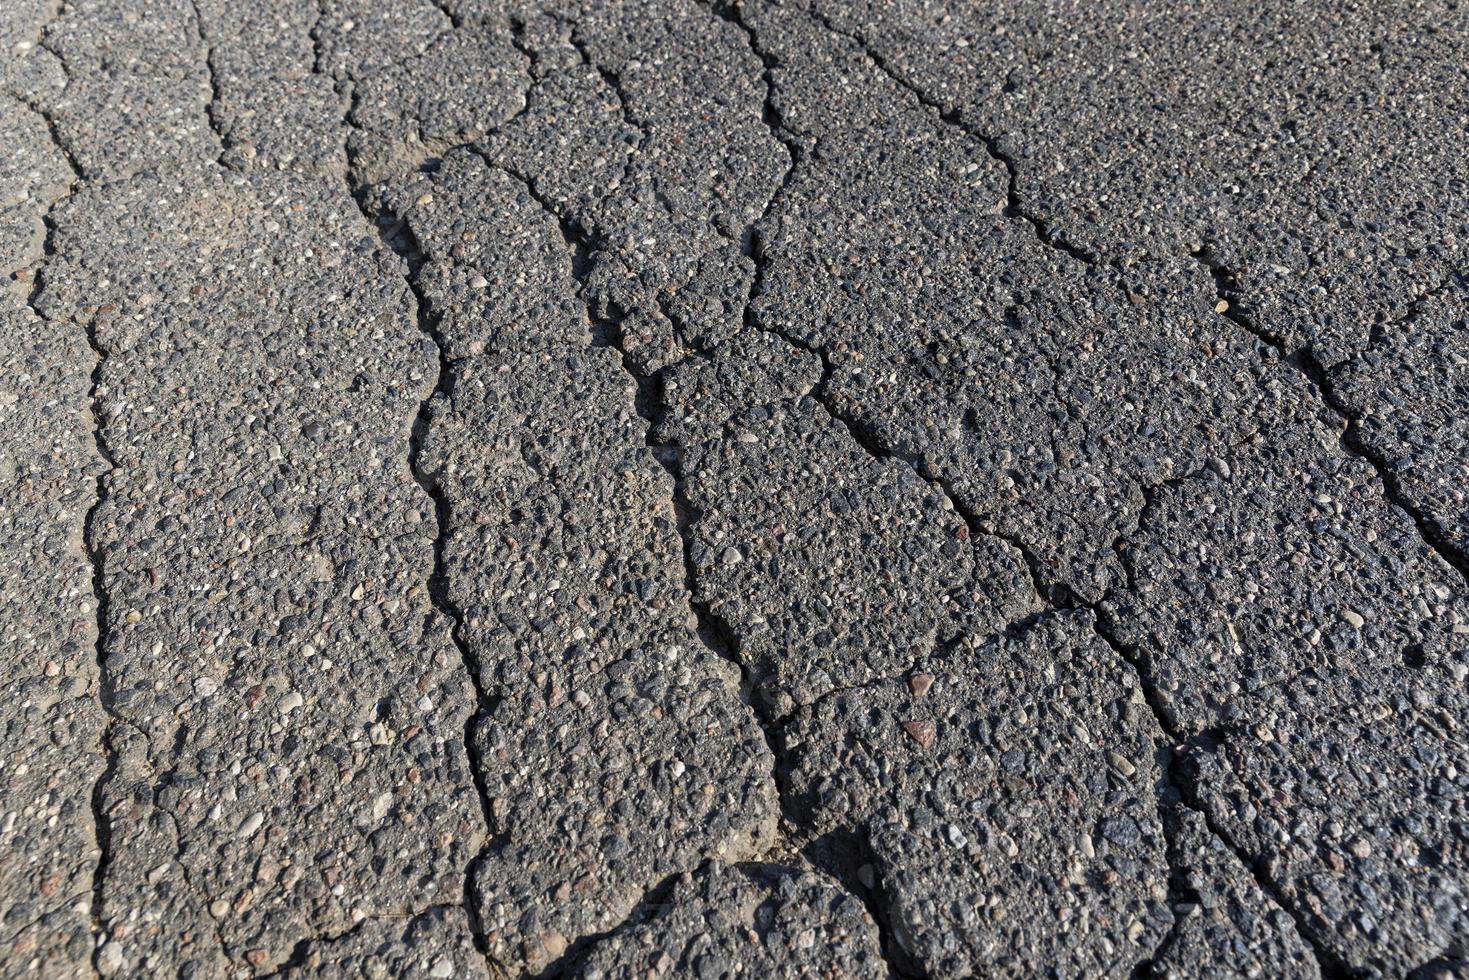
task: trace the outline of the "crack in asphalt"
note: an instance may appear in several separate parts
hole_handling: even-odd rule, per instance
[[[1029,225],[1042,244],[1089,266],[1106,267],[1109,263],[1090,250],[1067,240],[1055,232],[1046,221],[1025,208],[1018,190],[1019,170],[1017,161],[1001,149],[997,139],[965,120],[961,108],[947,108],[891,66],[887,58],[875,49],[862,35],[843,31],[815,7],[807,7],[805,11],[811,19],[831,34],[855,44],[869,61],[898,86],[908,92],[924,106],[934,111],[942,122],[957,129],[981,144],[989,157],[1005,169],[1007,176],[1005,215],[1022,221]]]
[[[629,100],[619,73],[593,59],[584,41],[577,33],[579,23],[553,14],[554,19],[568,28],[568,39],[584,64],[596,71],[606,87],[617,96],[620,113],[625,123],[639,132],[639,143],[631,148],[624,162],[620,187],[630,185],[632,178],[632,169],[636,161],[646,150],[651,138],[651,128],[646,122],[638,120],[631,111]]]
[[[102,400],[106,393],[102,378],[107,353],[98,340],[94,320],[86,326],[86,340],[96,359],[90,376],[89,397],[95,451],[106,465],[106,471],[95,477],[94,504],[87,512],[83,527],[83,546],[93,570],[91,583],[96,615],[96,662],[98,669],[98,701],[108,719],[101,739],[105,768],[94,784],[91,797],[95,833],[100,853],[93,880],[92,917],[95,934],[102,937],[102,900],[105,881],[114,856],[110,820],[104,808],[104,791],[118,771],[119,759],[116,751],[114,727],[121,720],[115,711],[111,673],[107,663],[106,646],[110,633],[110,598],[106,592],[104,556],[97,540],[98,516],[108,497],[107,475],[118,466],[106,441]],[[96,970],[101,948],[100,942],[91,960]],[[49,244],[54,226],[49,226],[47,238]]]
[[[483,683],[483,665],[463,635],[464,614],[451,598],[445,554],[447,539],[455,528],[451,504],[435,473],[425,472],[422,459],[423,445],[433,421],[434,401],[451,399],[456,373],[447,356],[448,345],[439,328],[440,321],[429,312],[428,301],[417,284],[414,266],[423,253],[404,222],[395,222],[388,215],[388,225],[398,228],[401,237],[384,234],[384,223],[372,217],[364,207],[363,218],[378,229],[382,242],[400,257],[408,271],[405,279],[414,302],[415,316],[420,332],[432,342],[437,360],[434,384],[415,415],[409,439],[408,466],[415,480],[434,505],[436,531],[432,546],[433,566],[426,584],[434,611],[448,622],[450,639],[456,648],[475,695],[475,705],[467,718],[462,739],[485,825],[485,841],[464,872],[464,906],[478,951],[488,956],[488,944],[474,889],[474,868],[483,861],[498,832],[485,776],[487,770],[474,739],[475,730],[491,712],[494,704]],[[431,622],[425,628],[426,636],[434,630]]]
[[[781,800],[778,774],[784,753],[776,725],[754,694],[748,666],[739,655],[738,640],[733,630],[708,605],[697,600],[697,577],[693,556],[693,525],[700,517],[685,494],[685,479],[677,446],[658,442],[652,433],[661,412],[666,409],[662,388],[662,372],[645,373],[637,369],[623,343],[622,311],[612,310],[607,318],[597,317],[588,293],[587,274],[591,256],[599,244],[573,219],[564,214],[536,189],[532,180],[486,159],[486,164],[517,181],[556,224],[572,254],[572,271],[595,340],[599,334],[618,350],[620,367],[634,383],[634,411],[645,423],[644,442],[655,462],[666,472],[671,482],[671,507],[680,541],[684,589],[690,610],[699,627],[693,633],[711,654],[733,666],[740,673],[739,697],[754,716],[772,756],[773,766],[770,781],[773,803]]]
[[[457,30],[463,27],[463,17],[456,14],[451,10],[446,0],[429,0],[433,5],[440,10],[449,21],[452,29]],[[439,35],[440,38],[445,35]]]
[[[414,911],[377,913],[365,916],[348,928],[338,933],[307,937],[297,941],[287,959],[267,973],[258,976],[256,980],[277,980],[291,975],[296,971],[310,966],[310,953],[313,946],[331,946],[353,938],[367,926],[371,924],[390,920],[410,923],[441,911],[459,909],[469,913],[462,905],[455,903],[435,903]]]
[[[920,461],[886,447],[878,435],[860,420],[846,415],[834,406],[825,391],[834,371],[825,349],[763,325],[746,304],[746,322],[822,359],[823,375],[811,395],[831,417],[845,427],[856,444],[876,460],[896,460],[907,465],[915,475],[941,493],[969,528],[971,537],[986,535],[1002,540],[1021,556],[1037,595],[1050,611],[1090,611],[1093,631],[1134,671],[1158,730],[1172,745],[1172,750],[1161,746],[1158,760],[1164,783],[1184,805],[1202,814],[1212,833],[1229,847],[1243,866],[1250,870],[1267,894],[1292,917],[1326,978],[1349,977],[1353,973],[1312,934],[1307,932],[1304,916],[1285,900],[1283,893],[1273,882],[1265,881],[1263,865],[1250,859],[1246,851],[1223,833],[1189,791],[1173,767],[1174,757],[1190,741],[1174,730],[1167,721],[1159,691],[1148,679],[1141,656],[1118,641],[1109,616],[1099,603],[1085,602],[1064,584],[1051,582],[1042,570],[1042,564],[1018,536],[997,529],[985,531],[986,522],[961,505],[952,484],[940,475],[927,476]],[[1158,805],[1166,845],[1174,845],[1164,809],[1167,801],[1159,794]],[[888,938],[888,928],[882,920],[885,951]],[[757,255],[757,284],[762,265]],[[1178,870],[1170,864],[1170,877]],[[1175,480],[1189,479],[1189,474]]]
[[[308,37],[312,44],[312,63],[309,70],[312,74],[327,78],[331,78],[335,84],[338,80],[328,73],[324,65],[325,52],[321,35],[321,31],[327,16],[327,0],[317,0],[316,7],[317,16],[312,26],[308,31]]]
[[[1308,345],[1292,350],[1283,337],[1259,324],[1235,304],[1242,304],[1241,291],[1234,273],[1219,262],[1207,245],[1194,254],[1193,258],[1208,271],[1215,285],[1217,296],[1224,308],[1218,313],[1235,325],[1274,349],[1282,361],[1298,370],[1326,406],[1343,423],[1337,439],[1344,453],[1367,463],[1376,473],[1383,486],[1386,499],[1411,519],[1425,545],[1469,585],[1469,557],[1450,537],[1438,523],[1411,500],[1385,456],[1361,436],[1360,417],[1336,391],[1329,372]]]
[[[615,935],[648,921],[667,900],[678,880],[685,874],[695,874],[710,865],[710,861],[706,860],[686,871],[674,871],[645,891],[622,921],[607,929],[580,937],[570,944],[564,952],[534,976],[534,980],[570,980],[586,954],[599,943]]]
[[[1219,739],[1218,733],[1187,734],[1170,723],[1159,689],[1149,680],[1145,658],[1117,637],[1115,623],[1101,603],[1088,603],[1063,584],[1048,582],[1039,560],[1016,538],[1000,534],[1023,555],[1032,580],[1043,600],[1052,609],[1091,612],[1093,631],[1135,674],[1158,731],[1164,736],[1165,744],[1159,747],[1158,760],[1164,784],[1177,797],[1177,802],[1201,815],[1210,831],[1252,875],[1265,894],[1294,919],[1298,933],[1311,951],[1324,980],[1357,976],[1310,928],[1305,916],[1287,898],[1276,882],[1268,874],[1264,858],[1256,859],[1218,824],[1201,800],[1188,776],[1176,767],[1192,751],[1209,749],[1209,743]],[[1159,794],[1159,813],[1170,853],[1176,844],[1166,815],[1167,794]],[[1170,875],[1178,870],[1169,857]]]
[[[93,783],[88,798],[98,855],[88,892],[91,929],[96,947],[87,961],[99,977],[98,960],[103,943],[102,900],[107,875],[114,857],[111,823],[104,806],[104,790],[116,774],[119,765],[114,726],[125,721],[115,711],[112,680],[105,650],[109,636],[110,599],[105,586],[104,556],[97,542],[98,513],[108,500],[107,476],[118,467],[106,439],[102,400],[106,392],[102,379],[107,353],[98,339],[95,317],[82,326],[94,362],[89,378],[87,395],[93,451],[105,467],[93,478],[92,501],[82,520],[82,550],[91,569],[90,582],[96,634],[92,655],[97,669],[97,703],[105,719],[98,749],[104,767]],[[53,115],[38,104],[26,106],[44,121],[49,137],[73,175],[64,193],[50,202],[42,219],[46,231],[25,303],[35,317],[46,320],[36,304],[45,285],[46,263],[56,254],[55,239],[57,227],[53,217],[57,208],[75,194],[86,178],[71,149],[62,138]],[[36,43],[55,57],[69,86],[70,78],[63,60],[45,44],[50,26],[61,14],[61,4],[55,5],[49,21],[39,26]]]
[[[1152,676],[1152,654],[1124,642],[1107,595],[1089,601],[1053,577],[1019,532],[993,528],[989,517],[964,508],[949,479],[918,456],[890,446],[873,420],[841,407],[837,369],[826,345],[803,340],[765,322],[759,310],[771,261],[766,226],[813,150],[781,118],[777,99],[779,62],[746,20],[740,0],[708,0],[709,12],[741,31],[762,68],[761,120],[789,157],[789,164],[738,241],[755,268],[739,315],[745,329],[767,333],[819,359],[822,373],[806,394],[874,461],[900,463],[941,496],[970,532],[1003,542],[1025,568],[1042,610],[1006,625],[999,633],[1012,634],[1047,612],[1088,612],[1095,636],[1134,671],[1154,723],[1159,779],[1153,790],[1164,840],[1169,907],[1201,901],[1189,880],[1174,813],[1191,809],[1250,875],[1263,893],[1290,916],[1325,978],[1360,976],[1329,947],[1330,929],[1316,929],[1273,872],[1270,851],[1258,856],[1227,834],[1205,804],[1190,755],[1220,751],[1234,734],[1222,729],[1193,730],[1170,721],[1165,692]],[[539,72],[541,53],[526,42],[524,20],[511,20],[512,45],[526,60],[529,79],[520,110],[479,136],[412,161],[422,171],[453,149],[466,149],[519,183],[558,227],[571,253],[571,271],[591,329],[593,346],[616,346],[622,371],[633,381],[633,410],[645,424],[645,447],[671,480],[670,505],[682,552],[684,590],[700,643],[739,672],[738,693],[758,723],[773,761],[770,778],[783,825],[773,848],[788,848],[787,830],[806,831],[802,850],[777,855],[796,864],[794,853],[829,871],[809,855],[818,842],[782,792],[792,767],[786,743],[796,712],[779,717],[756,697],[736,629],[698,595],[700,583],[694,559],[695,529],[703,515],[689,501],[682,451],[654,435],[656,423],[669,409],[664,383],[671,368],[712,351],[697,348],[676,363],[654,370],[641,369],[622,332],[627,312],[594,296],[588,273],[603,242],[589,229],[594,219],[552,202],[532,178],[493,160],[481,145],[529,112],[530,96],[545,77]],[[399,261],[418,331],[437,351],[437,373],[413,416],[407,439],[408,470],[434,505],[433,563],[425,583],[434,610],[425,618],[424,637],[448,631],[475,694],[462,740],[485,823],[485,842],[465,867],[463,903],[428,906],[418,912],[369,916],[337,935],[301,938],[271,977],[305,965],[311,945],[348,940],[372,920],[417,918],[439,909],[464,909],[478,951],[494,969],[473,874],[495,843],[497,827],[474,735],[493,709],[480,658],[464,635],[465,614],[452,600],[446,548],[457,528],[441,472],[428,470],[423,453],[438,407],[452,398],[461,369],[418,277],[425,252],[402,217],[369,196],[370,188],[344,153],[340,174],[362,217]],[[119,776],[122,727],[147,735],[115,710],[116,686],[106,663],[112,605],[106,588],[106,549],[99,544],[100,513],[108,504],[110,476],[119,470],[107,438],[107,352],[93,316],[83,327],[94,358],[87,391],[95,453],[107,468],[96,476],[92,502],[82,521],[82,546],[90,566],[96,625],[97,701],[107,720],[100,747],[106,766],[91,788],[92,817],[99,853],[90,891],[95,970],[104,940],[101,896],[116,853],[103,793]],[[1373,467],[1388,502],[1410,517],[1424,546],[1469,583],[1469,557],[1436,520],[1413,502],[1389,460],[1362,435],[1361,418],[1335,388],[1334,375],[1307,344],[1295,348],[1251,314],[1236,276],[1204,246],[1191,257],[1209,272],[1222,316],[1267,346],[1303,377],[1341,424],[1336,435],[1342,452]],[[945,123],[978,142],[1007,175],[1004,216],[1027,223],[1041,244],[1086,265],[1115,272],[1122,289],[1124,268],[1068,240],[1024,204],[1017,158],[964,116],[926,93],[860,34],[843,31],[817,9],[805,12],[826,31],[851,43],[887,78]],[[654,125],[637,117],[620,73],[594,60],[577,22],[558,17],[579,57],[617,97],[622,120],[640,135],[621,166],[624,189],[645,176],[636,165],[653,143]],[[647,921],[681,875],[699,872],[703,862],[669,875],[648,889],[620,924],[578,938],[540,974],[544,977],[569,975],[595,943]],[[48,260],[55,255],[53,211],[86,179],[49,112],[31,104],[73,172],[71,186],[46,210],[44,240],[27,303],[35,315]],[[896,944],[881,884],[860,887],[832,872],[868,908],[878,926],[887,967],[898,976],[912,973]],[[204,111],[224,159],[228,144],[218,115],[224,96],[198,0],[191,0],[212,94]],[[820,843],[853,862],[869,857],[863,826],[823,834]],[[1135,529],[1145,526],[1163,488],[1205,476],[1202,469],[1142,488]],[[1177,942],[1187,920],[1175,915],[1172,925],[1132,973],[1146,976]],[[1446,288],[1452,277],[1410,303],[1407,315],[1374,327],[1370,343],[1379,344],[1392,324],[1411,322],[1428,298]],[[1112,542],[1131,592],[1136,590],[1137,559],[1121,534]],[[311,32],[314,71],[326,77],[321,31],[328,5],[322,0]],[[198,891],[183,860],[185,844],[175,813],[159,808],[173,823],[177,860],[191,889]],[[350,79],[334,78],[339,94],[348,89],[346,128],[366,132],[350,120],[358,97]],[[892,681],[887,677],[829,692],[810,702]],[[463,26],[442,0],[432,0],[453,25],[439,37]],[[1413,973],[1453,960],[1448,950]],[[935,647],[964,642],[962,634]],[[685,326],[668,315],[681,336]]]
[[[215,163],[222,163],[224,155],[230,145],[221,127],[218,116],[218,105],[222,98],[222,89],[218,80],[214,63],[215,47],[205,28],[205,22],[199,0],[191,0],[198,40],[205,51],[204,64],[207,74],[210,96],[204,111],[211,130],[219,144],[220,149],[215,159]]]
[[[971,542],[981,535],[1002,539],[1024,559],[1039,598],[1053,609],[1062,608],[1047,600],[1034,560],[1016,539],[985,531],[978,517],[961,506],[952,489],[943,479],[926,476],[919,461],[885,448],[880,439],[859,420],[838,410],[827,390],[835,369],[825,348],[765,325],[752,307],[764,290],[766,261],[763,241],[757,231],[758,220],[743,237],[756,268],[742,314],[746,327],[777,336],[789,344],[816,356],[822,364],[822,377],[809,394],[833,420],[844,427],[855,444],[877,461],[896,461],[908,467],[916,477],[938,492],[967,526]],[[763,120],[791,156],[791,163],[776,192],[771,195],[760,221],[769,213],[780,193],[790,184],[803,158],[799,144],[783,125],[773,103],[775,58],[760,47],[757,33],[743,20],[738,3],[715,3],[713,12],[739,26],[748,36],[751,48],[762,61],[767,94]],[[910,976],[898,947],[879,884],[857,892],[879,927],[882,952],[890,970],[897,976]],[[871,61],[929,108],[939,108],[895,76],[857,39],[848,37],[862,47]],[[1039,222],[1026,218],[1043,243],[1055,247]],[[1014,201],[1015,170],[1008,163],[1012,206]],[[1002,161],[989,141],[980,136],[991,156]],[[854,839],[864,836],[859,828],[848,828]],[[1061,248],[1073,257],[1092,264],[1088,259]],[[947,123],[959,125],[956,119],[943,119]]]
[[[1045,608],[1041,612],[1089,611],[1092,630],[1136,675],[1159,732],[1173,741],[1175,750],[1180,743],[1167,724],[1157,692],[1148,681],[1138,658],[1119,643],[1105,621],[1105,613],[1098,604],[1084,602],[1065,585],[1050,582],[1041,570],[1042,563],[1018,536],[996,529],[985,531],[986,522],[961,505],[950,483],[941,476],[927,476],[916,461],[886,448],[877,435],[857,420],[841,416],[818,394],[817,399],[837,421],[845,426],[856,444],[878,461],[894,460],[906,464],[915,475],[941,494],[969,529],[971,540],[981,534],[1002,541],[1021,558],[1036,595]],[[1163,784],[1181,801],[1187,799],[1173,772],[1173,758],[1167,746],[1159,746],[1157,757]],[[1174,851],[1175,844],[1167,816],[1170,794],[1155,790],[1161,830],[1165,839],[1165,858]],[[1036,617],[1031,615],[1009,625],[1004,632],[1009,633],[1022,628]],[[1170,881],[1178,870],[1169,860]],[[818,392],[827,382],[824,376]]]
[[[777,200],[786,192],[793,180],[804,151],[791,129],[787,126],[775,104],[776,85],[774,76],[777,60],[773,54],[761,45],[756,31],[743,18],[738,0],[713,0],[709,8],[715,16],[733,25],[746,36],[749,49],[762,64],[761,80],[765,90],[760,119],[788,155],[789,164],[763,206],[761,213],[747,228],[741,238],[742,252],[756,262],[756,280],[761,279],[762,265],[755,256],[757,230],[774,208]],[[756,286],[752,283],[751,292],[752,297]]]
[[[484,823],[485,841],[463,871],[463,903],[476,949],[488,961],[489,946],[474,887],[475,869],[484,859],[496,835],[496,823],[484,774],[487,770],[475,745],[474,733],[477,726],[491,711],[493,703],[484,686],[481,662],[462,635],[464,617],[451,598],[444,549],[454,526],[450,503],[435,474],[425,473],[422,464],[423,441],[431,425],[435,399],[446,399],[452,394],[454,373],[447,356],[447,345],[439,329],[439,321],[430,314],[428,302],[416,281],[416,265],[422,253],[406,224],[390,215],[374,216],[366,205],[367,186],[354,183],[349,167],[340,175],[365,224],[375,231],[383,245],[397,256],[403,267],[405,288],[412,301],[414,318],[420,334],[434,346],[437,368],[432,387],[422,400],[411,424],[407,449],[408,467],[415,481],[434,505],[435,533],[432,545],[433,565],[425,584],[435,613],[448,623],[448,635],[459,656],[474,695],[474,706],[466,719],[462,742]],[[309,33],[319,50],[319,33],[326,6],[323,0],[321,16]],[[356,130],[349,108],[342,120],[347,130]],[[425,636],[433,633],[434,623],[425,623]]]
[[[529,91],[544,77],[537,71],[540,59],[539,52],[529,45],[526,40],[527,22],[522,18],[517,17],[510,20],[510,38],[512,46],[528,60],[527,73],[531,80],[531,86],[527,89],[524,101],[528,103]]]
[[[1469,556],[1453,544],[1440,525],[1409,500],[1382,454],[1362,440],[1357,429],[1359,419],[1335,392],[1326,368],[1307,346],[1291,351],[1280,336],[1260,327],[1231,304],[1221,314],[1279,352],[1282,360],[1301,370],[1331,410],[1343,420],[1345,431],[1339,440],[1345,452],[1372,465],[1386,488],[1389,500],[1412,518],[1426,544],[1469,583]],[[841,30],[817,9],[807,8],[808,15],[829,32],[858,45],[866,58],[889,78],[937,114],[941,120],[981,142],[992,159],[1004,166],[1008,174],[1006,214],[1029,223],[1042,243],[1088,265],[1105,268],[1113,263],[1057,235],[1044,220],[1024,209],[1018,193],[1018,163],[998,147],[996,139],[966,121],[959,108],[947,108],[897,71],[862,35]],[[1191,256],[1207,268],[1216,284],[1217,297],[1228,303],[1232,297],[1238,302],[1240,292],[1232,273],[1217,263],[1207,245]],[[1414,301],[1414,308],[1447,286],[1450,278]]]
[[[173,859],[182,873],[186,886],[193,892],[201,907],[207,904],[208,893],[196,882],[192,871],[184,859],[186,847],[185,838],[176,813],[162,804],[156,787],[154,793],[154,807],[167,818],[173,829],[175,848]],[[225,941],[217,919],[210,915],[210,928],[217,945],[227,959],[235,959],[235,949]],[[148,735],[131,722],[124,722],[146,741]],[[181,726],[177,737],[182,737],[183,731]]]
[[[1385,486],[1389,500],[1411,517],[1428,547],[1469,581],[1469,562],[1448,541],[1441,529],[1408,501],[1381,456],[1356,438],[1355,419],[1333,392],[1325,370],[1309,351],[1288,352],[1278,338],[1256,328],[1246,317],[1231,309],[1223,315],[1279,351],[1284,359],[1300,369],[1327,404],[1346,423],[1340,440],[1344,451],[1371,464]],[[1045,222],[1025,210],[1018,196],[1018,169],[1015,161],[1001,152],[994,138],[967,123],[958,109],[948,109],[899,74],[862,37],[842,31],[816,10],[807,10],[812,19],[833,34],[856,44],[871,63],[945,122],[982,143],[990,157],[1005,167],[1008,176],[1006,215],[1027,222],[1043,244],[1089,266],[1106,267],[1111,264],[1054,234]],[[1091,611],[1094,631],[1135,673],[1159,731],[1174,743],[1174,754],[1187,750],[1189,741],[1169,726],[1158,689],[1148,679],[1142,657],[1119,642],[1109,616],[1099,603],[1086,602],[1060,583],[1048,583],[1038,561],[1017,537],[994,531],[1022,554],[1038,595],[1052,610],[1077,609]],[[1216,823],[1174,768],[1172,754],[1165,751],[1159,754],[1164,781],[1184,805],[1200,813],[1212,833],[1228,847],[1271,899],[1291,916],[1301,937],[1310,949],[1324,978],[1354,977],[1354,970],[1329,949],[1269,874],[1264,859],[1254,859]],[[845,417],[831,403],[825,392],[834,369],[825,350],[775,330],[766,330],[821,358],[824,376],[812,395],[875,459],[899,458],[858,420]],[[927,478],[916,459],[904,459],[919,477],[936,486],[971,527],[971,534],[981,531],[977,517],[961,508],[953,491],[941,477]],[[1201,251],[1194,257],[1210,267],[1221,299],[1227,300],[1226,281]],[[756,283],[752,285],[751,300],[758,294],[763,266],[757,254]],[[1163,825],[1167,844],[1174,844],[1165,818]],[[747,302],[746,319],[763,330],[751,315]],[[1164,799],[1159,798],[1160,818],[1164,817]]]
[[[1183,862],[1185,857],[1175,832],[1171,829],[1172,815],[1164,811],[1164,805],[1160,800],[1160,810],[1164,816],[1165,857],[1169,870],[1167,889],[1167,904],[1172,916],[1172,924],[1147,957],[1139,960],[1130,973],[1131,980],[1147,980],[1157,975],[1159,963],[1178,942],[1183,927],[1188,921],[1188,916],[1179,913],[1178,908],[1182,905],[1201,907],[1202,896],[1188,881]]]
[[[1456,284],[1463,285],[1465,278],[1469,271],[1450,273],[1441,280],[1421,293],[1408,303],[1406,311],[1400,316],[1390,320],[1382,320],[1374,323],[1370,332],[1367,349],[1378,346],[1386,340],[1389,332],[1414,323],[1421,314],[1424,306],[1445,293]]]
[[[785,838],[793,831],[809,838],[809,828],[789,804],[789,794],[782,791],[783,775],[791,768],[782,733],[790,718],[775,718],[754,693],[749,664],[740,656],[738,634],[715,610],[697,599],[697,577],[693,557],[693,526],[700,517],[686,496],[681,452],[673,445],[658,442],[652,434],[660,413],[667,408],[661,385],[669,366],[650,373],[637,370],[625,346],[621,327],[626,311],[609,309],[605,318],[598,317],[587,291],[587,272],[598,243],[578,219],[564,213],[537,188],[535,180],[497,162],[475,148],[487,165],[517,180],[557,226],[572,255],[572,265],[594,334],[605,331],[608,341],[617,347],[622,368],[635,384],[634,410],[648,424],[643,437],[652,457],[671,477],[675,523],[682,544],[685,592],[698,627],[695,634],[711,653],[736,668],[741,679],[738,692],[759,726],[772,759],[771,786],[783,825],[762,858],[769,859],[791,849]],[[755,272],[741,317],[748,327],[752,324],[750,305],[763,283],[763,263],[757,240],[756,226],[767,217],[794,176],[800,157],[798,144],[784,134],[773,104],[773,58],[761,49],[754,31],[744,24],[732,7],[710,10],[746,33],[751,50],[761,62],[766,93],[761,118],[789,155],[791,161],[757,217],[741,236],[742,251],[755,262]],[[863,903],[880,929],[884,957],[891,972],[898,977],[911,976],[891,956],[896,945],[873,890],[856,888],[847,876],[825,868]],[[584,44],[573,35],[573,41],[583,61],[601,74],[605,83],[617,93],[627,122],[642,131],[645,143],[652,131],[629,116],[619,77],[596,64]],[[551,977],[569,969],[593,943],[625,927],[626,923],[605,933],[578,939],[542,976]],[[640,908],[673,882],[670,877],[647,894]],[[632,155],[624,169],[624,180],[629,177]],[[806,841],[806,850],[816,843],[815,839]],[[692,356],[708,355],[697,349]]]

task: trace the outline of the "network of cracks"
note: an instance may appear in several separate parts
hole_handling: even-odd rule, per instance
[[[7,50],[0,118],[17,163],[0,168],[9,286],[4,294],[4,731],[0,916],[5,974],[237,976],[1454,976],[1467,968],[1469,499],[1465,497],[1469,196],[1460,149],[1469,27],[1455,4],[1398,4],[1332,17],[1308,4],[1101,6],[663,2],[520,4],[489,0],[25,2],[0,15]]]

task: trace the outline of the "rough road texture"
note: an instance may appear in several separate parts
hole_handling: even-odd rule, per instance
[[[1452,0],[1201,2],[571,0],[14,0],[0,5],[0,684],[0,975],[50,977],[1246,976],[1443,978],[1469,975],[1469,73],[1469,7]]]

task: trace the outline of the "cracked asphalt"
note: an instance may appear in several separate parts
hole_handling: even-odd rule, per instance
[[[1458,0],[1014,0],[248,0],[9,0],[0,6],[0,434],[0,977],[344,977],[1469,977],[1469,7]]]

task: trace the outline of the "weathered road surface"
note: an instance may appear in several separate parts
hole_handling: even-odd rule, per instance
[[[978,1],[676,0],[536,4],[492,0],[8,0],[0,5],[0,242],[7,276],[0,307],[0,974],[7,976],[751,976],[1465,976],[1469,932],[1469,6],[1453,0]]]

